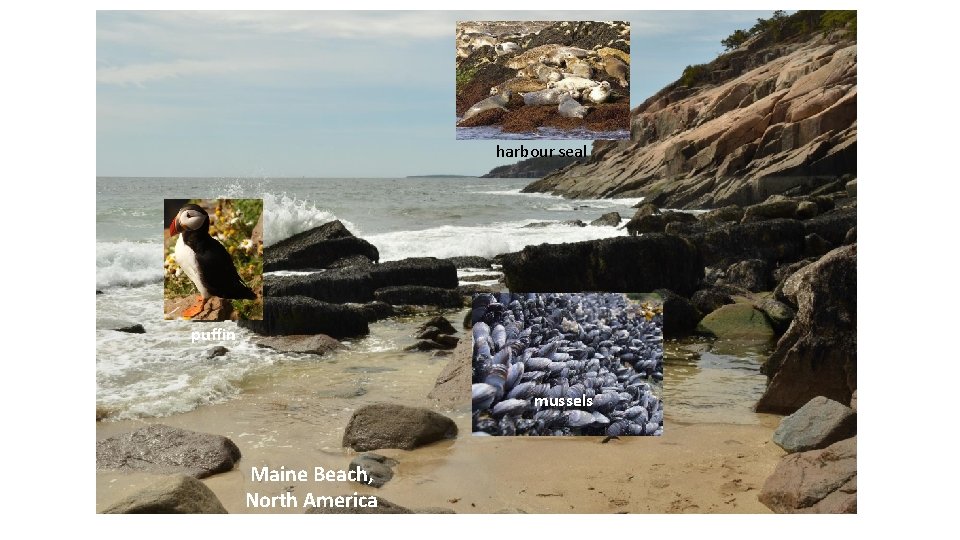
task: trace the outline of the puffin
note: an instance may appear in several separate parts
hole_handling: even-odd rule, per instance
[[[183,311],[183,317],[191,318],[201,312],[207,299],[212,296],[228,299],[256,299],[256,294],[244,284],[234,266],[232,258],[222,244],[209,235],[209,215],[203,208],[195,204],[187,204],[181,208],[170,224],[169,231],[171,236],[180,234],[175,247],[174,258],[196,287],[199,293],[196,304]]]

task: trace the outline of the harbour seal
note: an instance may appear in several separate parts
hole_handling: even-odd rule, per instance
[[[556,89],[546,89],[541,91],[524,93],[521,94],[525,105],[555,105],[559,104],[562,96],[567,92]]]
[[[507,60],[504,64],[505,67],[512,69],[522,69],[531,64],[542,63],[541,56],[548,60],[552,58],[562,46],[554,44],[549,44],[536,47],[523,52]],[[556,64],[559,65],[559,60]]]
[[[526,73],[530,74],[531,78],[535,78],[546,83],[546,82],[557,81],[561,80],[563,77],[559,69],[538,62],[537,64],[533,64],[526,69]]]
[[[629,73],[629,65],[619,58],[615,56],[605,56],[603,59],[605,70],[609,76],[617,79],[621,86],[626,87],[630,84],[628,83]]]
[[[495,46],[495,51],[498,56],[509,54],[516,52],[520,50],[519,44],[512,42],[503,42],[499,43]]]
[[[504,82],[496,86],[490,88],[491,95],[506,91],[517,92],[534,92],[546,89],[546,83],[540,80],[521,77],[515,77]]]
[[[609,97],[611,93],[610,86],[610,82],[604,81],[597,86],[589,88],[583,90],[582,98],[597,104],[605,102]]]
[[[506,90],[501,93],[495,94],[471,106],[464,114],[461,120],[461,122],[466,120],[484,111],[494,109],[500,109],[507,110],[505,106],[509,101],[512,91]]]
[[[576,91],[581,91],[587,88],[598,86],[600,83],[596,81],[580,77],[567,77],[559,81],[547,83],[547,88],[556,88],[561,90]]]
[[[564,92],[558,106],[558,111],[562,116],[570,118],[583,118],[588,113],[589,109],[577,102],[569,92]]]
[[[569,54],[565,60],[565,67],[567,72],[577,77],[589,79],[593,77],[593,70],[589,63],[586,60],[580,59]]]

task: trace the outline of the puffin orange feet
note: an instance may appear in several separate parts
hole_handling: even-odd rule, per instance
[[[184,318],[191,318],[195,316],[200,313],[203,309],[205,302],[202,296],[198,295],[196,303],[183,311],[181,316]]]

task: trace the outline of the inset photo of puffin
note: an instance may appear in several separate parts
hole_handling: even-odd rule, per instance
[[[621,140],[630,138],[630,24],[622,21],[458,21],[456,27],[456,140],[507,139],[542,139]]]
[[[661,400],[663,375],[663,303],[657,294],[585,293],[483,293],[474,295],[470,318],[473,335],[472,370],[472,431],[475,436],[658,436],[663,434],[663,404]]]
[[[245,320],[263,320],[263,199],[164,199],[165,229],[164,235],[164,319],[183,319],[199,321]]]

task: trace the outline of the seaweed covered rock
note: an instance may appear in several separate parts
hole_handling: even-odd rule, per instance
[[[360,255],[374,262],[379,261],[379,253],[375,246],[364,240],[354,236],[339,220],[336,220],[297,234],[267,247],[264,251],[264,271],[307,269],[323,269],[341,259]]]
[[[504,255],[502,261],[507,288],[514,291],[542,291],[565,292],[594,291],[648,291],[660,288],[666,288],[685,296],[693,293],[704,276],[704,266],[698,249],[690,242],[680,237],[661,234],[648,234],[640,237],[621,237],[583,242],[529,246],[521,251]]]
[[[369,334],[369,329],[366,314],[361,307],[323,302],[304,296],[289,296],[273,297],[267,296],[264,301],[264,313],[263,320],[240,320],[238,324],[259,334],[267,336],[310,334],[325,334],[338,339]]]

